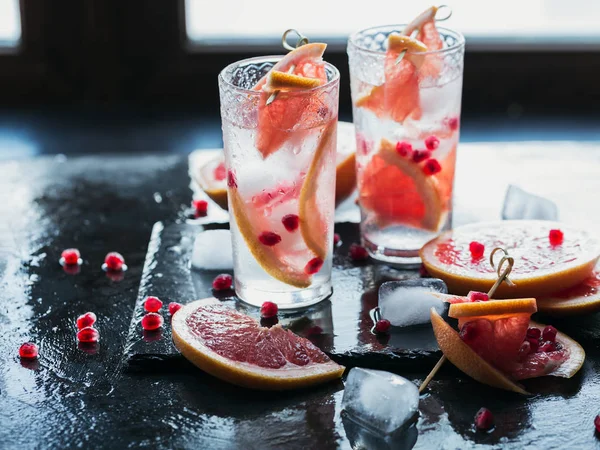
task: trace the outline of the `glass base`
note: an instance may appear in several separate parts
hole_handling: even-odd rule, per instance
[[[372,258],[378,261],[383,262],[391,266],[407,269],[418,268],[421,264],[421,260],[418,249],[409,251],[405,250],[397,250],[391,249],[381,246],[379,246],[365,238],[363,238],[363,244]]]
[[[235,293],[243,302],[260,308],[265,301],[270,301],[276,303],[281,310],[293,310],[302,309],[316,304],[330,297],[332,293],[332,285],[330,280],[317,286],[303,289],[284,291],[276,291],[264,289],[260,289],[260,283],[254,281],[251,285],[240,282],[235,278]]]

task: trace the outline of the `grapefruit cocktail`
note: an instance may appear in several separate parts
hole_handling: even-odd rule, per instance
[[[360,31],[351,36],[348,46],[354,119],[357,142],[357,153],[356,157],[360,206],[362,215],[361,226],[362,239],[372,257],[386,262],[413,264],[419,263],[418,252],[422,245],[450,226],[455,163],[459,133],[464,47],[464,38],[460,33],[436,27],[435,16],[438,8],[432,7],[408,25],[381,26]]]
[[[236,294],[245,302],[259,306],[267,299],[278,304],[280,308],[297,308],[311,305],[329,296],[331,292],[331,268],[335,199],[336,141],[339,89],[339,73],[336,68],[322,60],[326,44],[310,43],[298,47],[283,57],[261,57],[236,62],[225,68],[219,77],[228,203],[231,219]]]

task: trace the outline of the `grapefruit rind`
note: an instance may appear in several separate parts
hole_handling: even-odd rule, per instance
[[[511,391],[525,395],[530,395],[521,386],[510,379],[483,359],[462,340],[457,332],[432,308],[430,313],[431,321],[436,339],[441,350],[448,360],[454,364],[460,370],[474,379],[484,384],[501,389]]]
[[[585,360],[585,351],[580,344],[565,334],[558,331],[556,337],[556,341],[569,350],[569,358],[554,370],[545,376],[550,376],[566,378],[572,378],[581,368]],[[546,325],[532,321],[530,323],[530,327],[535,327],[543,330]]]
[[[248,388],[266,390],[284,390],[302,388],[324,383],[341,377],[345,368],[332,361],[308,366],[278,369],[271,369],[259,367],[251,364],[235,362],[219,355],[204,345],[201,340],[190,333],[186,324],[186,318],[200,307],[220,302],[213,298],[209,298],[192,302],[184,306],[172,316],[172,333],[174,344],[186,359],[202,370],[218,378],[236,385]]]
[[[537,312],[536,298],[526,298],[528,299],[498,300],[493,300],[474,302],[455,303],[450,305],[448,316],[454,318],[458,318],[488,316],[498,316],[519,314],[523,313],[530,314]]]
[[[272,92],[278,90],[292,91],[297,90],[304,90],[316,88],[322,84],[321,80],[313,78],[309,78],[302,76],[275,70],[271,70],[267,77],[267,81],[263,89],[265,92]]]
[[[420,14],[407,25],[405,27],[402,34],[408,36],[412,34],[416,30],[421,29],[424,24],[435,19],[435,16],[439,8],[435,6],[431,6]]]

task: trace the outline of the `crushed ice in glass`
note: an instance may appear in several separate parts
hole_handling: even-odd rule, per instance
[[[513,185],[509,185],[505,198],[502,214],[503,220],[528,220],[533,219],[554,221],[558,220],[558,209],[555,203],[545,198],[529,193],[517,186]]]
[[[430,310],[433,306],[439,314],[443,314],[448,306],[447,303],[432,294],[435,293],[447,294],[448,290],[444,282],[438,279],[420,279],[416,280],[394,281],[383,283],[379,289],[379,307],[382,318],[389,320],[393,326],[404,327],[409,326],[426,324],[430,322]]]
[[[419,397],[417,386],[405,378],[388,372],[382,371],[358,368],[352,368],[346,380],[342,403],[342,409],[348,417],[365,427],[382,434],[392,434],[408,426],[415,421],[418,415]]]
[[[193,248],[191,261],[192,267],[199,269],[214,270],[231,270],[233,266],[231,238],[231,232],[228,230],[209,230],[199,233],[195,240]]]

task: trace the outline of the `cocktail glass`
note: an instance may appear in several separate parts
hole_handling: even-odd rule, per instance
[[[219,75],[222,124],[226,166],[236,294],[245,302],[258,306],[267,301],[276,302],[280,308],[295,309],[315,304],[331,295],[331,268],[332,262],[336,157],[336,140],[339,94],[339,72],[334,66],[320,61],[316,71],[321,74],[324,84],[317,87],[267,92],[262,87],[265,76],[281,58],[272,56],[241,60],[228,66]]]
[[[464,37],[458,32],[438,27],[440,50],[429,51],[409,45],[402,47],[403,37],[393,41],[398,47],[391,47],[390,35],[402,35],[406,30],[405,25],[392,25],[366,29],[351,35],[348,46],[354,121],[357,141],[357,174],[361,215],[361,235],[363,243],[373,258],[392,264],[415,265],[420,263],[418,252],[422,245],[451,226],[452,196],[460,115],[464,49]]]

